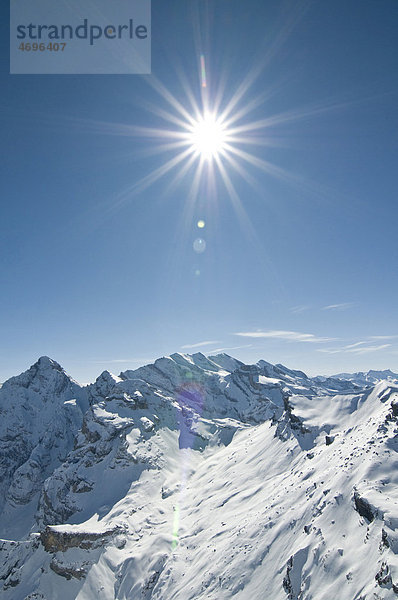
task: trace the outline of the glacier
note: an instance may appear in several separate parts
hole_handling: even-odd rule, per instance
[[[74,381],[55,360],[43,356],[24,373],[8,380],[0,388],[0,590],[4,600],[139,600],[264,600],[358,600],[391,599],[398,596],[398,375],[389,370],[311,378],[303,372],[262,361],[250,366],[228,355],[175,354],[139,368],[114,375],[105,370],[94,383],[83,386]]]

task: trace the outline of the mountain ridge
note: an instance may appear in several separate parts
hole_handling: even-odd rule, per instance
[[[398,383],[393,374],[374,383],[331,377],[308,377],[305,373],[263,361],[249,366],[227,355],[175,354],[117,376],[104,370],[93,383],[81,387],[53,360],[42,356],[30,369],[4,383],[0,391],[3,504],[0,522],[0,582],[5,600],[124,599],[136,597],[157,600],[254,598],[326,600],[338,596],[341,600],[391,598],[398,594],[398,500],[395,456],[398,450]]]

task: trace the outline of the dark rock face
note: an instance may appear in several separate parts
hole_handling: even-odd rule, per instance
[[[94,547],[103,545],[107,539],[119,533],[121,533],[122,529],[117,527],[97,533],[81,532],[83,533],[75,532],[58,531],[54,528],[47,526],[44,531],[40,533],[40,540],[45,550],[50,553],[63,552],[71,548],[90,549]]]
[[[67,567],[60,565],[55,561],[53,560],[49,566],[52,571],[61,576],[69,580],[73,578],[78,579],[83,579],[86,575],[86,571],[82,568],[77,568]]]
[[[85,390],[70,378],[58,364],[47,357],[42,357],[30,369],[18,376],[13,377],[3,384],[0,390],[0,509],[7,505],[12,507],[29,504],[40,492],[44,481],[63,460],[68,452],[73,446],[75,437],[81,426],[83,414],[88,405]]]
[[[376,573],[375,578],[376,581],[381,588],[386,588],[391,589],[394,594],[398,596],[398,585],[393,582],[390,568],[386,561],[383,561],[378,572]]]
[[[37,537],[34,537],[25,542],[5,540],[0,540],[0,582],[4,590],[15,587],[20,583],[21,574],[25,561],[39,548],[39,541]]]
[[[392,585],[392,579],[389,567],[387,563],[383,562],[380,569],[376,575],[375,578],[377,582],[380,587]]]
[[[375,510],[365,498],[360,496],[358,492],[354,492],[354,499],[355,509],[359,514],[370,522],[374,520],[377,515]]]
[[[398,417],[398,401],[392,401],[391,406],[392,415],[395,417]]]
[[[301,548],[298,552],[290,557],[286,566],[286,573],[282,583],[284,589],[289,600],[298,600],[302,598],[303,576],[302,570],[308,555],[308,548]]]
[[[380,551],[384,550],[382,549],[385,548],[390,548],[390,543],[389,541],[387,532],[383,529],[382,530],[382,539],[380,545]]]
[[[287,564],[286,570],[286,574],[283,580],[283,587],[286,593],[289,600],[293,600],[294,598],[294,593],[292,583],[290,577],[290,573],[292,569],[293,565],[293,556],[291,556]]]

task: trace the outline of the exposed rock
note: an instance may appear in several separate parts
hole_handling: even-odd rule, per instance
[[[6,540],[0,540],[0,582],[2,583],[5,590],[9,588],[16,587],[20,581],[22,567],[29,558],[37,550],[39,543],[37,537],[33,537],[26,541],[22,542]]]
[[[84,436],[89,443],[94,444],[99,440],[101,439],[101,434],[97,431],[91,431],[88,426],[87,419],[85,418],[82,423],[81,431]]]
[[[390,543],[389,541],[387,532],[383,529],[382,530],[382,539],[380,545],[380,549],[382,552],[383,548],[390,548]]]
[[[145,432],[149,432],[153,430],[155,425],[153,421],[146,417],[142,417],[141,416],[140,421]]]
[[[40,533],[40,540],[45,550],[50,553],[63,552],[71,548],[90,549],[104,544],[108,538],[121,533],[123,529],[117,526],[111,529],[99,532],[86,532],[57,530],[55,527],[47,526],[44,531]]]
[[[376,509],[363,497],[356,491],[354,493],[354,501],[355,509],[359,514],[370,522],[374,520],[377,515]]]
[[[389,567],[386,562],[383,562],[380,568],[380,569],[376,575],[375,578],[377,582],[380,587],[392,585],[392,579]]]
[[[69,580],[73,578],[77,579],[81,579],[85,577],[86,573],[85,569],[77,567],[76,568],[72,567],[68,567],[61,565],[54,560],[52,560],[50,564],[50,569],[56,573],[56,574],[61,576]]]
[[[71,490],[75,493],[86,493],[92,491],[94,484],[90,482],[88,482],[84,480],[78,480],[72,484]]]
[[[297,600],[301,598],[302,584],[302,570],[307,558],[308,552],[308,548],[302,548],[288,559],[286,569],[286,573],[282,583],[289,600]]]
[[[57,363],[47,357],[41,357],[30,369],[18,376],[8,380],[0,387],[0,456],[0,509],[29,504],[39,494],[44,481],[63,460],[73,446],[76,435],[82,423],[83,413],[88,406],[87,395],[84,389],[71,379]],[[2,528],[9,537],[10,523],[5,521]]]

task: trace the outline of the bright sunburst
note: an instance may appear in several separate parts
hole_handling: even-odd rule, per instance
[[[192,148],[198,157],[202,157],[208,161],[219,156],[226,146],[228,135],[220,119],[218,119],[213,114],[207,113],[201,117],[190,127],[190,131],[187,137],[188,141],[192,144]]]
[[[282,170],[249,151],[250,146],[257,148],[272,145],[272,137],[263,135],[264,130],[273,124],[272,119],[248,122],[246,117],[263,102],[267,94],[247,100],[247,95],[258,73],[249,73],[244,79],[231,97],[226,98],[224,89],[220,87],[212,93],[208,85],[203,85],[204,58],[202,64],[202,85],[198,96],[181,73],[181,83],[185,91],[185,98],[177,98],[158,80],[153,75],[147,80],[164,102],[146,107],[165,123],[164,127],[154,128],[133,126],[126,128],[125,135],[150,139],[154,141],[151,154],[163,154],[167,159],[131,187],[125,194],[139,193],[174,170],[175,174],[169,186],[173,187],[185,177],[189,177],[191,181],[189,201],[194,204],[204,181],[208,190],[215,190],[217,178],[221,180],[235,208],[240,210],[241,203],[231,178],[232,171],[236,173],[252,186],[259,187],[254,177],[248,170],[248,166],[265,171],[275,176],[283,176]]]
[[[140,152],[143,157],[146,153],[163,156],[160,166],[154,168],[120,195],[117,204],[127,201],[134,195],[140,193],[162,178],[174,172],[174,176],[168,179],[166,190],[172,190],[186,177],[190,182],[187,204],[193,214],[198,195],[204,192],[206,198],[215,198],[218,180],[222,183],[242,224],[249,225],[245,210],[235,186],[232,174],[237,175],[263,195],[264,188],[255,177],[256,170],[314,193],[319,194],[319,188],[265,158],[264,149],[280,145],[274,129],[286,123],[312,116],[342,106],[332,102],[288,111],[277,114],[264,114],[265,102],[277,91],[271,88],[257,95],[252,94],[254,85],[264,66],[258,65],[247,73],[239,85],[230,93],[226,94],[225,77],[217,77],[218,85],[214,90],[206,81],[205,62],[201,55],[201,72],[199,94],[187,80],[183,72],[178,73],[185,96],[176,97],[153,75],[145,80],[157,92],[160,101],[153,104],[146,103],[146,108],[162,121],[163,125],[152,127],[122,124],[118,125],[102,124],[101,129],[113,134],[151,140],[149,148]]]

